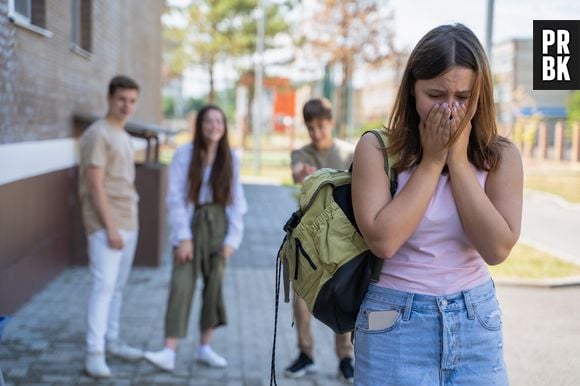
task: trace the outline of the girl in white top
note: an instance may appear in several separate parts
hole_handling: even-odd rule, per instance
[[[165,347],[162,351],[145,353],[145,358],[166,371],[175,370],[175,355],[178,339],[186,335],[193,294],[197,277],[201,272],[204,282],[200,320],[201,340],[197,357],[198,361],[211,367],[226,367],[227,360],[212,350],[210,345],[215,328],[227,324],[222,292],[223,269],[227,261],[241,243],[243,231],[243,216],[247,208],[243,190],[239,179],[240,163],[236,155],[229,147],[225,114],[218,106],[207,105],[199,111],[196,120],[193,144],[187,144],[176,151],[169,170],[169,184],[167,200],[170,229],[170,240],[174,248],[174,263],[165,322]]]

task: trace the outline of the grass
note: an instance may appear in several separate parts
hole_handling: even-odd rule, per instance
[[[569,202],[580,203],[580,173],[571,173],[566,175],[530,175],[525,177],[525,188],[551,193],[560,196]]]
[[[541,161],[524,159],[524,185],[526,189],[541,191],[557,195],[570,202],[575,203],[580,203],[580,163],[567,162]]]
[[[290,166],[282,166],[263,164],[261,166],[259,175],[254,172],[254,165],[250,162],[244,162],[241,171],[241,176],[257,176],[268,180],[281,185],[290,186],[294,186],[291,174]]]
[[[293,186],[294,185],[291,174],[290,161],[290,153],[286,151],[274,151],[262,150],[260,160],[260,172],[256,175],[254,161],[254,153],[251,151],[246,151],[243,156],[241,172],[242,176],[250,176],[263,178],[278,184],[289,186]]]
[[[273,167],[282,167],[290,170],[290,151],[262,150],[260,159],[262,165]],[[244,152],[243,159],[243,163],[252,166],[254,158],[254,153],[251,149]]]
[[[492,277],[501,278],[534,279],[560,278],[574,276],[580,276],[580,266],[560,259],[552,255],[548,254],[524,244],[518,243],[514,248],[506,261],[500,265],[489,267]]]

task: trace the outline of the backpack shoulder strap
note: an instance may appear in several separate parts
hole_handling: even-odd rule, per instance
[[[388,142],[388,138],[386,136],[382,131],[378,130],[374,129],[376,130],[370,130],[363,133],[361,137],[368,133],[372,133],[377,139],[381,147],[382,153],[383,151],[384,165],[384,169],[386,174],[390,176],[389,159],[388,154],[386,150],[386,147],[385,142]],[[385,137],[383,140],[383,136]]]
[[[381,147],[383,154],[384,164],[384,168],[385,172],[389,178],[390,182],[390,192],[393,197],[395,193],[397,188],[397,174],[393,167],[396,162],[397,161],[395,157],[390,157],[387,151],[388,143],[388,136],[384,130],[379,130],[375,129],[364,132],[363,135],[370,132],[376,137]]]
[[[390,181],[390,191],[392,197],[396,193],[397,187],[397,174],[393,167],[396,162],[396,158],[390,158],[387,151],[388,141],[388,137],[384,130],[371,130],[363,133],[363,135],[369,132],[373,133],[377,139],[382,149],[384,160],[384,169]],[[371,282],[375,283],[379,281],[381,270],[382,270],[383,260],[373,255],[371,262]]]

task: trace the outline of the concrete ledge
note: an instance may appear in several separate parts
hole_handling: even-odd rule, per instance
[[[580,276],[573,276],[569,277],[560,278],[538,279],[520,279],[498,278],[493,279],[496,284],[502,286],[516,286],[535,287],[554,288],[576,286],[580,286]]]

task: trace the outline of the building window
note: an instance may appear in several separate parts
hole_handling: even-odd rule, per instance
[[[27,21],[30,21],[31,7],[31,0],[14,0],[14,13]]]
[[[87,52],[92,52],[92,0],[73,0],[73,27],[72,38],[73,48],[79,48]]]
[[[27,24],[38,27],[42,29],[46,29],[46,0],[9,0],[9,13],[11,18],[16,22],[23,24]]]

